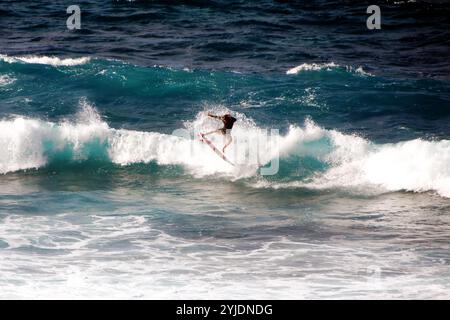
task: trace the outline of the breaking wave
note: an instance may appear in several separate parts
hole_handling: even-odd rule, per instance
[[[233,180],[244,178],[257,178],[257,182],[251,182],[254,187],[330,189],[350,188],[364,192],[368,190],[395,191],[405,190],[416,192],[433,191],[444,197],[450,197],[450,140],[430,141],[419,139],[389,144],[378,145],[356,135],[348,135],[335,130],[327,130],[317,125],[310,119],[306,120],[304,126],[290,126],[286,134],[279,136],[256,125],[254,121],[237,112],[232,113],[239,119],[233,131],[234,143],[227,152],[227,156],[235,162],[235,168],[223,161],[196,138],[196,133],[208,131],[217,127],[217,123],[205,116],[205,112],[199,112],[193,120],[185,122],[185,126],[171,134],[110,128],[94,107],[85,100],[80,99],[80,110],[72,119],[57,123],[30,118],[20,117],[0,120],[0,173],[4,174],[20,170],[38,169],[55,162],[65,163],[91,161],[100,161],[122,166],[155,161],[159,165],[180,165],[189,173],[197,177],[208,175],[218,175]],[[262,176],[260,169],[273,166],[277,169],[274,175]],[[229,110],[222,106],[214,106],[207,110],[219,113]],[[211,136],[212,141],[219,147],[222,142],[220,136]]]

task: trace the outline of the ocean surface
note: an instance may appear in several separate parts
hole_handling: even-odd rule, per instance
[[[367,30],[367,3],[348,1],[171,1],[77,1],[81,9],[81,30],[68,31],[66,25],[68,1],[0,1],[0,298],[89,298],[175,299],[179,298],[348,299],[450,299],[450,4],[444,2],[380,1],[382,30]],[[228,165],[195,135],[220,127],[220,123],[205,116],[207,112],[218,114],[230,112],[238,119],[232,132],[233,142],[226,154],[236,165]],[[211,136],[214,145],[222,146],[221,136]]]

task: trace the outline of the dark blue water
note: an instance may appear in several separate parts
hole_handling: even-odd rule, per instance
[[[86,55],[119,59],[147,66],[157,64],[168,66],[207,69],[234,70],[252,72],[281,72],[301,63],[332,61],[344,65],[362,65],[370,71],[385,75],[392,74],[414,77],[433,77],[449,79],[450,70],[447,62],[449,47],[450,5],[444,1],[414,1],[379,1],[382,17],[382,30],[368,30],[366,26],[366,8],[373,2],[358,1],[270,1],[172,1],[170,5],[163,1],[78,1],[82,14],[82,29],[76,32],[66,30],[66,8],[74,3],[67,1],[50,2],[46,1],[2,1],[0,15],[0,25],[2,32],[2,52],[10,54],[32,54],[65,56]]]
[[[68,1],[49,2],[43,1],[0,2],[0,272],[0,297],[179,298],[448,298],[449,269],[450,121],[449,3],[381,1],[382,30],[366,29],[366,3],[315,1],[302,2],[264,1],[179,1],[168,3],[156,1],[81,1],[82,30],[68,31],[66,25]],[[238,120],[232,132],[233,142],[226,154],[236,165],[231,167],[197,139],[195,134],[219,128],[220,123],[205,116],[208,111],[219,115],[230,111]],[[210,136],[216,146],[223,146],[221,137]]]

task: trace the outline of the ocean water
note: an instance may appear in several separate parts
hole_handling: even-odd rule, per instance
[[[157,1],[78,1],[82,11],[82,30],[69,31],[65,27],[67,1],[49,2],[42,1],[0,2],[0,136],[0,298],[119,298],[151,298],[378,299],[450,299],[450,121],[449,4],[443,3],[382,1],[382,30],[369,31],[365,26],[367,4],[319,0],[306,2],[178,1],[169,4]],[[218,114],[230,112],[237,118],[227,155],[236,165],[230,166],[199,141],[195,134],[219,127],[218,122],[205,116],[206,111]],[[210,136],[216,145],[221,146],[221,137]],[[263,170],[270,167],[278,169],[268,176]]]

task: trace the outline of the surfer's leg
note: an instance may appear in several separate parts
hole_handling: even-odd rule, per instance
[[[218,133],[222,130],[220,129],[216,129],[218,130],[214,130],[207,133],[201,134],[203,136],[209,135],[214,133]]]
[[[224,146],[222,150],[223,153],[225,153],[225,151],[226,147],[227,147],[231,144],[232,140],[232,137],[230,133],[228,131],[227,134],[225,136],[226,141]]]

